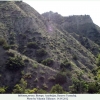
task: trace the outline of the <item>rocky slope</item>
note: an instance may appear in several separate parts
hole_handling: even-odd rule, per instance
[[[69,92],[69,93],[73,92],[69,87],[74,85],[73,80],[74,79],[79,80],[77,81],[81,80],[85,82],[95,82],[94,78],[95,78],[94,74],[92,73],[93,69],[99,68],[96,64],[96,56],[99,52],[99,43],[97,45],[95,41],[95,40],[92,36],[92,35],[96,37],[97,42],[99,42],[98,37],[99,31],[99,26],[97,30],[97,28],[90,17],[91,16],[84,15],[86,16],[77,16],[63,17],[57,13],[55,14],[52,12],[41,15],[33,8],[31,7],[27,4],[21,1],[19,1],[13,2],[15,1],[9,2],[11,1],[7,2],[0,2],[0,46],[0,57],[1,55],[0,64],[1,68],[0,73],[0,93],[36,93],[38,90],[38,93],[44,93],[44,90],[49,93],[53,85],[59,84],[63,87],[64,91]],[[35,88],[37,89],[32,89]]]

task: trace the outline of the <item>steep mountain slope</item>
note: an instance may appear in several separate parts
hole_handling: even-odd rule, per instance
[[[81,36],[85,35],[87,34],[83,32],[81,35],[82,30],[80,24],[79,25],[78,23],[79,29],[75,30],[77,29],[73,26],[76,26],[77,22],[79,23],[81,18],[82,17],[83,19],[84,20],[84,16],[70,18],[64,18],[58,14],[57,13],[53,15],[53,13],[49,14],[50,17],[45,18],[41,15],[33,8],[31,7],[27,4],[21,1],[17,1],[7,2],[4,1],[0,2],[0,37],[0,57],[1,55],[0,64],[1,68],[0,73],[0,80],[1,78],[0,87],[0,93],[34,93],[39,92],[37,93],[46,92],[50,92],[52,86],[56,84],[60,84],[66,92],[73,92],[69,87],[74,85],[74,83],[73,79],[84,82],[95,82],[94,77],[95,79],[94,73],[93,75],[92,70],[97,68],[95,54],[96,56],[99,52],[99,45],[98,45],[92,41],[92,38],[87,38]],[[91,19],[87,20],[83,21],[87,23],[88,23],[88,21],[92,23],[90,28],[95,26],[91,20]],[[82,29],[84,28],[83,27],[85,23],[82,23]],[[85,28],[83,29],[87,30],[91,29]],[[78,20],[75,22],[74,18]],[[87,42],[89,44],[84,44]],[[5,90],[6,91],[1,91],[1,90]],[[35,88],[37,89],[32,89]],[[87,91],[82,91],[85,92]]]
[[[100,38],[99,40],[100,36],[100,27],[94,24],[90,16],[88,15],[82,15],[78,16],[80,15],[75,15],[67,17],[64,17],[60,15],[57,13],[49,12],[45,12],[47,13],[42,14],[45,18],[49,19],[55,23],[56,23],[56,25],[59,29],[63,31],[64,30],[68,32],[76,38],[74,39],[76,39],[84,46],[88,49],[89,48],[90,50],[90,47],[87,48],[87,46],[91,45],[90,46],[92,47],[91,49],[93,48],[94,51],[91,50],[93,54],[96,54],[94,55],[98,54],[99,48],[98,50],[99,46],[97,45],[100,45],[100,40],[99,42]],[[88,44],[90,45],[85,45],[86,42]],[[89,41],[85,41],[86,39],[88,40],[89,38]],[[97,44],[93,45],[92,44],[96,43]],[[98,52],[93,52],[96,51]],[[91,44],[90,42],[91,40]],[[82,43],[83,41],[84,43]],[[77,38],[78,37],[80,38]],[[85,39],[82,39],[83,38]],[[94,50],[95,49],[97,50]]]

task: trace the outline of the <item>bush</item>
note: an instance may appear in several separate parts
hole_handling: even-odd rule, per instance
[[[66,93],[63,89],[59,84],[56,84],[56,85],[52,87],[50,93],[56,93],[54,94],[58,93],[56,94],[62,94]]]
[[[30,48],[38,49],[39,48],[37,43],[33,42],[28,42],[27,47]]]
[[[46,94],[47,92],[45,90],[41,89],[40,88],[37,92],[37,93],[42,94]]]
[[[99,53],[96,61],[96,62],[99,67],[100,65],[100,55]]]
[[[25,94],[30,94],[37,93],[38,89],[36,88],[32,88],[34,89],[27,89],[25,90]]]
[[[0,37],[0,45],[2,45],[6,44],[6,40],[4,38]]]
[[[73,85],[71,86],[70,87],[70,92],[73,93],[87,93],[88,91],[88,86],[87,82],[83,81],[84,80],[79,80],[74,78],[72,81],[73,81]]]
[[[49,66],[53,65],[53,61],[54,62],[51,58],[46,58],[48,59],[43,60],[41,63],[47,66]]]
[[[5,93],[6,92],[6,88],[4,87],[0,87],[0,93]]]
[[[23,93],[24,94],[27,86],[27,82],[22,78],[20,81],[20,83],[15,85],[13,91],[13,93],[18,93],[16,94],[20,93]]]
[[[98,90],[98,85],[95,83],[88,83],[88,93],[97,93],[99,89]]]
[[[65,61],[60,64],[60,68],[71,68],[71,63],[66,59]]]
[[[73,59],[76,60],[78,59],[76,55],[73,55]]]
[[[13,71],[17,71],[21,69],[25,66],[24,62],[21,57],[17,56],[15,57],[9,57],[9,59],[7,61],[6,66],[8,70]]]
[[[57,73],[57,74],[55,78],[55,82],[58,84],[64,84],[67,80],[66,73],[62,72],[61,72]]]
[[[13,45],[10,45],[10,48],[15,50],[19,47],[15,44],[11,44]]]
[[[0,45],[3,46],[4,49],[6,50],[10,49],[10,47],[7,43],[5,39],[0,37]]]
[[[55,82],[55,77],[52,76],[47,79],[51,82]]]
[[[9,50],[10,48],[11,47],[7,44],[4,44],[3,47],[5,50]]]
[[[42,87],[42,89],[47,90],[48,88],[48,86],[44,83]]]
[[[41,49],[37,50],[36,54],[37,56],[42,57],[46,55],[47,53],[44,49]]]

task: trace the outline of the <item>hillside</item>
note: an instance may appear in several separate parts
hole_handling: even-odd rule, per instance
[[[95,25],[89,15],[64,17],[56,13],[51,12],[45,13],[41,15],[33,8],[27,4],[21,1],[2,1],[0,4],[0,57],[1,55],[0,62],[0,80],[1,78],[0,85],[0,93],[59,93],[55,89],[61,89],[62,93],[95,93],[99,92],[99,90],[91,92],[91,86],[97,84],[99,85],[99,73],[97,61],[97,55],[99,54],[100,50],[99,38],[100,30],[99,26]],[[78,88],[79,84],[81,86]],[[84,86],[89,86],[87,87]]]

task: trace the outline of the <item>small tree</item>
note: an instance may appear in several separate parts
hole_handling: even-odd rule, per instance
[[[88,91],[88,85],[85,81],[76,79],[73,79],[73,85],[68,88],[70,88],[70,92],[73,93],[87,93]]]
[[[62,94],[67,92],[63,90],[63,86],[62,88],[59,84],[56,84],[56,85],[52,87],[50,93],[54,93],[57,94],[55,93]]]
[[[99,89],[98,86],[99,85],[94,82],[90,82],[92,83],[88,83],[88,93],[98,93]]]
[[[27,82],[23,79],[21,79],[20,82],[20,84],[16,84],[14,87],[13,93],[25,93],[25,90],[27,86]]]

